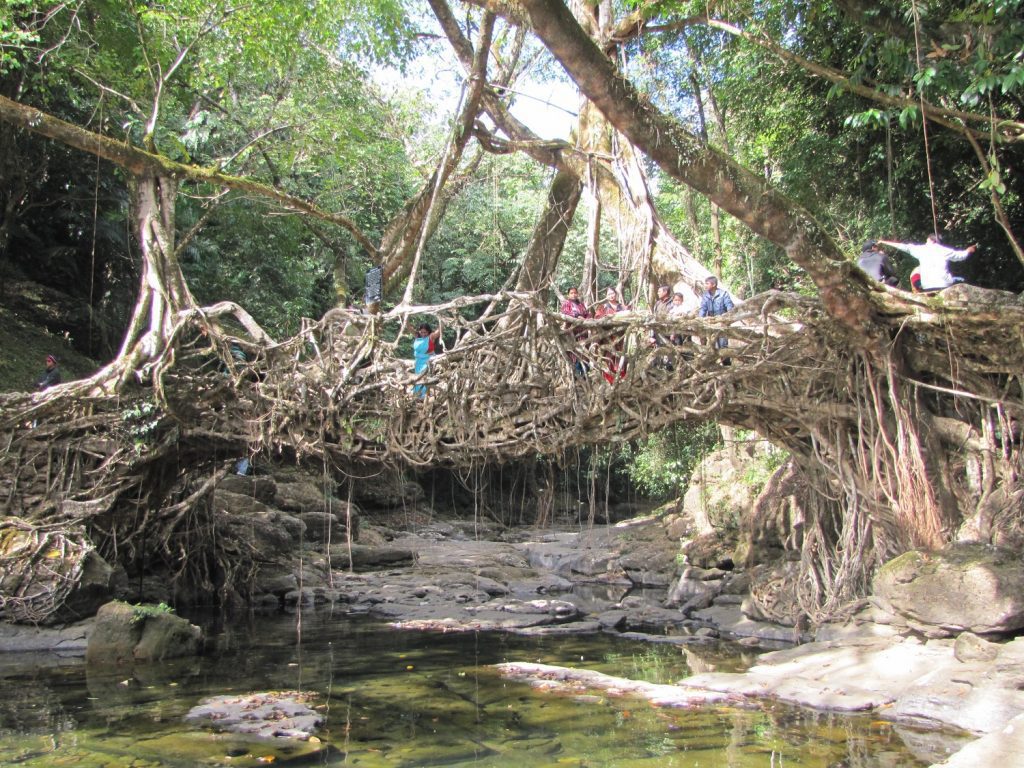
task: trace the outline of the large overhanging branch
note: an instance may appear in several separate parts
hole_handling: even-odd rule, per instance
[[[585,33],[563,3],[540,0],[522,0],[533,30],[579,87],[612,124],[670,176],[700,192],[758,234],[783,248],[791,259],[806,271],[817,287],[826,310],[850,332],[855,343],[869,346],[878,338],[869,279],[848,260],[812,215],[748,170],[703,142],[671,117],[658,110],[624,78],[589,36]],[[476,4],[494,7],[485,0],[470,0]]]
[[[250,193],[275,202],[290,210],[310,215],[346,229],[373,259],[377,259],[378,251],[352,220],[341,214],[327,212],[307,201],[253,180],[222,173],[216,168],[206,168],[180,163],[146,151],[132,145],[92,132],[0,95],[0,119],[106,160],[137,176],[162,176],[193,181]]]

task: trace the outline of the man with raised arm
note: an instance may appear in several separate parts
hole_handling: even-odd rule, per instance
[[[919,262],[918,272],[922,291],[935,291],[942,290],[956,283],[963,282],[962,278],[952,275],[947,268],[950,262],[965,260],[976,251],[977,246],[973,245],[961,250],[956,249],[943,245],[938,235],[930,235],[923,244],[881,240],[877,242],[905,252]]]

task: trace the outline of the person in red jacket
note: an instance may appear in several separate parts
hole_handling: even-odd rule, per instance
[[[603,376],[609,383],[613,383],[617,377],[624,378],[626,374],[626,361],[624,355],[624,343],[620,334],[604,355],[606,364]],[[618,313],[627,311],[627,307],[619,302],[616,288],[609,286],[606,291],[606,299],[599,304],[594,313],[595,319],[613,316]]]
[[[561,314],[574,319],[588,319],[592,316],[590,311],[579,297],[579,290],[575,287],[570,287],[567,291],[566,297],[561,306]],[[588,368],[587,364],[582,360],[576,352],[570,352],[569,357],[576,375],[581,377],[585,376]],[[573,337],[577,347],[581,346],[585,341],[588,335],[587,330],[573,324]]]

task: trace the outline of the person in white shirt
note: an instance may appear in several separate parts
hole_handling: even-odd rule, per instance
[[[879,239],[878,243],[892,247],[907,253],[919,262],[918,272],[922,291],[935,291],[944,289],[958,282],[963,282],[963,278],[955,277],[949,272],[948,263],[955,261],[963,261],[976,251],[976,244],[960,250],[943,245],[938,236],[930,235],[924,244],[894,242]]]

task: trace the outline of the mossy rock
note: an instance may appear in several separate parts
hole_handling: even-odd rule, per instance
[[[137,662],[149,662],[194,655],[199,651],[202,635],[200,628],[173,614],[166,606],[136,605],[115,601],[103,605],[97,613],[95,626],[89,638],[86,654],[87,663],[95,665],[117,665]]]
[[[1019,555],[1011,551],[978,545],[962,545],[938,552],[912,551],[904,553],[881,566],[874,580],[874,594],[888,601],[894,611],[910,624],[933,634],[956,634],[965,630],[978,634],[1009,633],[1024,628],[1024,564]]]

